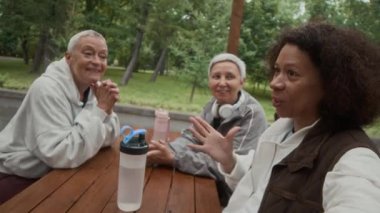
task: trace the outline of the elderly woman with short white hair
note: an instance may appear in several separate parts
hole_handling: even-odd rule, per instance
[[[235,136],[233,140],[233,146],[236,154],[246,154],[251,150],[256,148],[258,138],[266,128],[267,124],[264,111],[259,102],[243,89],[246,73],[246,67],[244,62],[235,55],[227,53],[222,53],[215,56],[210,62],[208,70],[208,85],[213,97],[204,107],[201,117],[204,119],[224,136],[233,126],[240,126],[240,131]],[[206,154],[194,151],[188,147],[188,144],[198,144],[197,139],[193,138],[186,129],[181,136],[168,144],[163,141],[151,141],[148,156],[148,162],[158,164],[172,166],[181,171],[191,174],[210,177],[216,179],[219,196],[222,206],[227,204],[231,191],[225,183],[223,177],[219,172],[216,164],[214,160]]]

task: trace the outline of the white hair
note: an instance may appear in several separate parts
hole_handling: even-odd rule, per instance
[[[228,61],[233,62],[238,68],[242,79],[245,79],[246,75],[246,66],[244,62],[240,58],[235,55],[228,53],[221,53],[213,57],[209,64],[208,73],[210,75],[212,67],[217,63],[219,62]]]
[[[67,48],[67,52],[71,52],[77,44],[80,39],[80,38],[88,36],[103,38],[101,39],[105,40],[105,39],[102,34],[99,33],[93,30],[85,30],[76,34],[70,38]]]

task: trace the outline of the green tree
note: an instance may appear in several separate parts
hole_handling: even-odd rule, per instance
[[[360,29],[366,33],[369,37],[378,42],[380,42],[380,0],[363,1],[353,0],[347,0],[345,4],[342,3],[342,5],[346,11],[344,14],[346,15],[345,23],[343,24]]]
[[[231,12],[231,4],[229,1],[209,0],[202,2],[198,1],[190,2],[186,6],[180,22],[181,30],[177,32],[176,39],[171,46],[170,56],[173,64],[176,68],[176,74],[181,78],[185,79],[191,84],[192,88],[189,99],[190,103],[194,97],[194,92],[197,87],[207,87],[207,66],[209,61],[215,54],[226,51],[227,41],[229,26],[229,19]]]
[[[144,0],[140,1],[132,1],[132,7],[130,8],[133,8],[138,12],[133,14],[137,17],[135,25],[136,27],[136,34],[133,48],[132,49],[130,59],[123,76],[121,82],[122,85],[127,85],[129,80],[132,76],[132,72],[137,69],[138,60],[140,52],[140,49],[143,41],[143,37],[145,32],[145,26],[148,19],[149,12],[152,3],[147,0]]]
[[[248,79],[253,83],[253,81],[257,85],[262,84],[266,85],[267,80],[265,71],[264,62],[265,56],[267,51],[270,47],[274,39],[281,29],[289,25],[294,24],[293,17],[290,17],[289,11],[292,11],[291,15],[298,10],[292,3],[272,0],[258,0],[246,3],[244,10],[244,17],[242,25],[241,42],[239,51],[242,59],[246,62]]]
[[[20,0],[2,0],[0,3],[0,11],[1,9],[0,18],[0,52],[2,55],[17,56],[22,55],[25,64],[29,64],[29,47],[28,43],[31,38],[31,27],[32,23],[25,16],[25,14],[28,10],[28,5],[26,1]],[[20,42],[22,45],[22,52],[20,53],[18,49]]]
[[[26,0],[3,0],[0,2],[1,6],[1,12],[0,23],[2,28],[1,32],[2,36],[6,36],[9,40],[7,44],[14,48],[16,46],[20,45],[22,49],[22,53],[25,63],[28,63],[29,57],[29,48],[32,44],[35,46],[34,51],[31,57],[34,57],[33,62],[30,72],[41,72],[45,68],[47,64],[56,54],[57,45],[54,38],[59,38],[64,32],[65,28],[65,24],[68,19],[67,13],[70,9],[71,4],[71,0],[42,0],[38,1]]]
[[[33,31],[36,35],[38,40],[36,46],[31,72],[42,72],[46,67],[51,60],[57,55],[57,51],[59,48],[56,42],[57,39],[52,39],[62,37],[65,33],[65,29],[67,22],[68,18],[68,13],[71,7],[71,0],[39,0],[41,1],[24,0],[25,3],[29,9],[25,14],[25,19],[30,21],[33,25]]]
[[[67,31],[71,32],[66,36],[69,37],[77,32],[77,31],[87,29],[92,29],[101,33],[106,37],[109,50],[109,63],[113,64],[113,63],[118,61],[125,56],[126,49],[124,46],[128,45],[131,29],[128,1],[118,0],[98,0],[96,1],[87,0],[83,1],[75,1],[70,12],[70,22]]]
[[[159,74],[163,75],[165,70],[166,60],[170,46],[171,41],[173,41],[175,34],[176,36],[177,31],[181,30],[180,23],[182,14],[184,14],[184,8],[186,8],[186,0],[185,2],[174,0],[160,0],[155,3],[152,7],[149,19],[147,25],[147,39],[151,41],[153,50],[155,52],[154,57],[155,64],[154,71],[151,77],[150,81],[155,82]]]

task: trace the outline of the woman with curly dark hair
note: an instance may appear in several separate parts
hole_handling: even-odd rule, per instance
[[[380,208],[380,162],[379,153],[362,128],[376,119],[380,113],[380,49],[360,32],[352,29],[338,27],[325,23],[309,23],[300,27],[283,32],[278,40],[268,54],[268,63],[271,77],[270,84],[272,91],[272,102],[279,117],[260,137],[258,148],[244,156],[233,153],[231,141],[239,128],[235,127],[224,137],[199,117],[191,118],[194,127],[191,132],[203,145],[190,145],[194,149],[210,154],[219,164],[219,169],[234,192],[224,212],[378,212]]]

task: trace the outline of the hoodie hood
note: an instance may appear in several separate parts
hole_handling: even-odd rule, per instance
[[[80,100],[80,96],[79,91],[74,81],[72,73],[68,64],[64,56],[61,60],[53,62],[47,67],[46,71],[42,76],[42,77],[46,77],[51,79],[55,81],[60,88],[64,91],[66,97],[73,103],[77,103],[81,105],[83,104]],[[92,90],[90,90],[87,103],[94,101],[94,96],[92,92]]]

